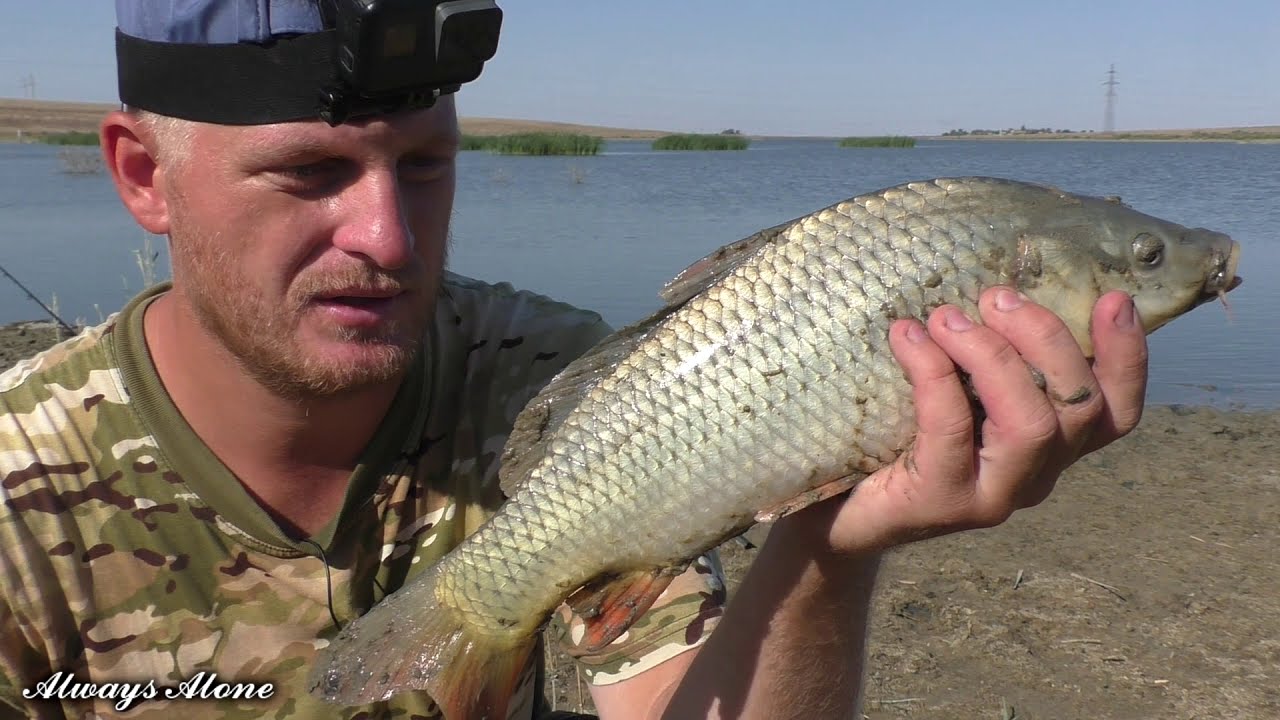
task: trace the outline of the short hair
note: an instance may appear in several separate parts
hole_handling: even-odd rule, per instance
[[[133,117],[152,134],[156,141],[157,160],[180,163],[188,156],[194,133],[196,123],[186,119],[163,115],[150,111],[137,108],[125,108]]]

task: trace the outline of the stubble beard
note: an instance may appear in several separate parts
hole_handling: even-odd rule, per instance
[[[229,270],[240,266],[216,235],[197,238],[188,233],[185,237],[186,252],[175,258],[175,278],[199,323],[253,380],[276,395],[298,401],[335,397],[392,381],[405,374],[421,349],[440,280],[440,270],[424,269],[420,261],[401,273],[391,274],[357,264],[338,272],[302,274],[293,280],[280,307],[273,307],[254,283],[245,281]],[[319,330],[325,341],[357,350],[334,357],[301,341],[300,329],[316,293],[349,286],[413,289],[416,305],[410,315],[390,321],[375,331],[329,326]]]

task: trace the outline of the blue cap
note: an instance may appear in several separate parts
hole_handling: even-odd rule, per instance
[[[322,31],[324,27],[317,0],[115,0],[117,23],[120,31],[133,37],[158,42],[205,44],[264,43],[273,37]]]

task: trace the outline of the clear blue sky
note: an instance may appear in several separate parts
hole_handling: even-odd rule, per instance
[[[1275,0],[1123,0],[915,1],[807,0],[780,2],[709,0],[621,2],[614,0],[498,0],[506,14],[500,51],[480,80],[464,89],[459,99],[463,115],[511,117],[690,131],[718,131],[732,126],[749,133],[839,135],[890,132],[922,134],[957,128],[1026,126],[1101,130],[1107,67],[1115,62],[1118,80],[1117,129],[1280,124],[1280,3]],[[107,0],[0,0],[0,97],[22,97],[24,76],[35,75],[37,98],[112,102],[116,100],[112,36],[115,5]]]

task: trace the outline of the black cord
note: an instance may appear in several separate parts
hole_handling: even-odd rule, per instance
[[[330,566],[323,549],[319,544],[309,539],[303,539],[301,542],[315,547],[325,568],[326,586],[328,609],[335,628],[341,631],[341,626],[334,611],[332,586]]]
[[[341,631],[341,625],[336,616],[333,604],[333,595],[331,575],[331,569],[329,563],[322,547],[314,541],[309,539],[302,539],[300,543],[309,544],[315,548],[325,568],[327,601],[329,613],[335,628]],[[388,593],[375,576],[372,580],[381,593],[383,599]]]

